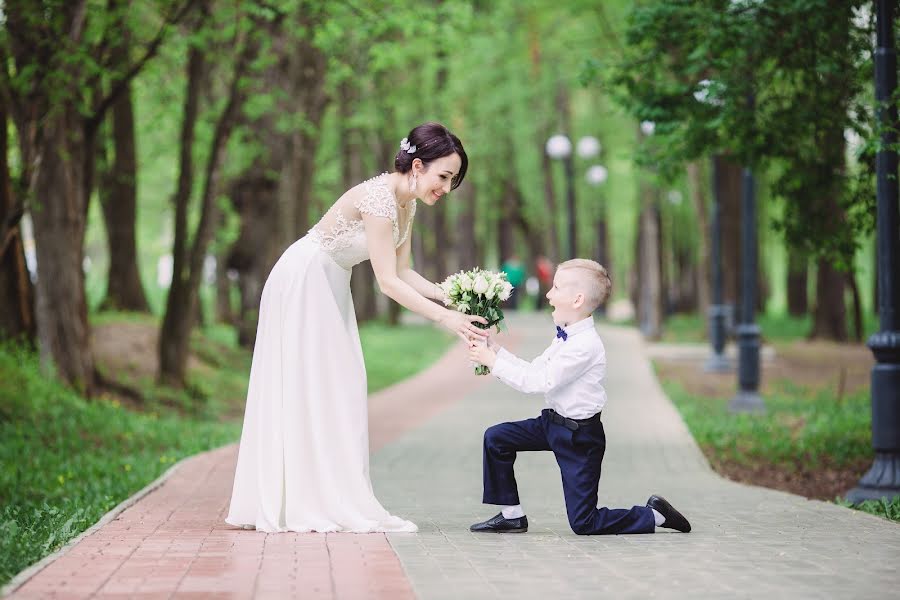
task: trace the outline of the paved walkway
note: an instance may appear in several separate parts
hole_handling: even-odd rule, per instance
[[[489,378],[478,380],[468,375],[459,348],[418,378],[372,398],[372,480],[379,498],[391,511],[418,522],[419,534],[290,534],[270,535],[236,530],[223,524],[235,455],[233,446],[186,461],[171,479],[111,522],[87,537],[20,587],[14,597],[154,597],[455,598],[658,597],[669,598],[848,598],[888,596],[900,589],[900,575],[893,564],[900,551],[900,526],[856,511],[784,493],[728,482],[713,473],[653,376],[643,341],[633,329],[601,326],[609,355],[608,408],[603,410],[608,442],[600,493],[602,504],[619,507],[643,504],[650,493],[662,493],[692,521],[693,533],[681,534],[662,529],[656,535],[578,537],[568,529],[557,467],[549,453],[523,454],[517,462],[517,475],[531,530],[526,535],[476,535],[468,532],[468,524],[494,514],[494,508],[481,505],[481,438],[484,428],[499,421],[533,417],[541,407],[541,398],[522,396]],[[510,341],[524,357],[538,354],[552,333],[546,315],[515,315],[508,323],[518,338]]]

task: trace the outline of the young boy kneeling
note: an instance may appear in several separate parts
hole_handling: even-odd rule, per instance
[[[652,494],[645,505],[624,509],[597,508],[598,487],[606,444],[604,430],[600,417],[607,398],[602,384],[606,371],[605,350],[591,315],[609,296],[611,284],[607,271],[593,260],[574,259],[558,265],[551,290],[545,295],[553,309],[556,336],[549,347],[530,364],[491,342],[487,347],[476,341],[469,348],[470,359],[491,368],[491,373],[504,383],[524,393],[544,393],[547,406],[537,418],[494,425],[485,431],[483,455],[483,503],[501,505],[501,512],[492,518],[470,526],[473,532],[519,533],[527,531],[528,522],[520,503],[513,467],[518,451],[553,451],[560,468],[569,523],[574,532],[579,535],[652,533],[657,525],[689,533],[690,523],[662,497]]]

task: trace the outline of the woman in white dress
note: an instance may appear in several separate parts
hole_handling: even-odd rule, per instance
[[[345,192],[307,234],[288,248],[274,266],[263,289],[246,409],[227,523],[268,532],[415,532],[416,525],[388,513],[375,498],[369,476],[369,465],[366,374],[350,289],[351,267],[369,258],[381,291],[406,308],[438,323],[465,340],[487,333],[473,324],[483,318],[464,315],[431,301],[444,298],[439,287],[410,269],[410,233],[418,199],[431,207],[464,179],[468,158],[459,139],[439,123],[427,123],[412,129],[395,158],[395,170],[370,179]]]

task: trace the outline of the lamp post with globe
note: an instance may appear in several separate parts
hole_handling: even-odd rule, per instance
[[[598,196],[597,201],[596,242],[597,254],[597,261],[602,265],[610,272],[611,268],[609,262],[608,239],[608,227],[606,217],[606,205],[604,200]],[[605,183],[608,177],[608,170],[603,166],[598,164],[588,168],[585,174],[586,182],[591,186],[596,188]],[[605,314],[605,307],[601,306],[596,311],[601,315]]]
[[[567,191],[567,204],[566,208],[567,216],[568,258],[574,258],[576,253],[575,214],[575,196],[572,151],[572,144],[568,137],[560,133],[549,138],[546,143],[546,152],[552,159],[562,160],[565,172]]]
[[[572,145],[570,140],[566,135],[558,134],[548,138],[546,145],[546,153],[553,159],[562,160],[565,169],[567,193],[567,238],[568,258],[575,258],[577,254],[576,199]],[[585,136],[579,139],[576,148],[577,154],[584,159],[589,159],[598,155],[601,149],[600,143],[595,137]]]

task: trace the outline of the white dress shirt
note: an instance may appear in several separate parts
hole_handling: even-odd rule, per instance
[[[595,328],[593,318],[589,317],[563,328],[568,336],[566,340],[556,337],[545,351],[530,363],[501,348],[491,372],[502,382],[524,393],[544,393],[546,405],[561,415],[573,419],[586,419],[601,411],[606,402],[606,393],[602,383],[606,373],[605,348]]]

